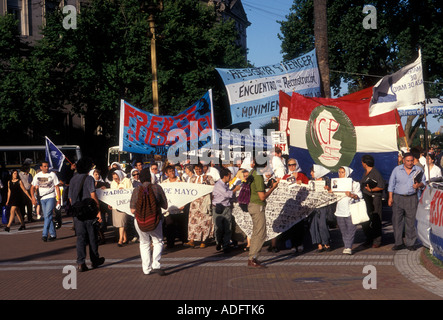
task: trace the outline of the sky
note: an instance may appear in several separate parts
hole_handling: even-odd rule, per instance
[[[281,42],[277,36],[280,32],[280,24],[276,21],[281,21],[286,20],[286,15],[288,15],[293,4],[293,0],[242,0],[243,7],[251,24],[247,29],[247,34],[248,60],[257,67],[279,63],[283,60],[281,52]],[[443,126],[443,120],[438,121],[430,114],[428,117],[428,128],[431,132],[435,132],[439,130],[440,126]],[[406,117],[401,117],[404,126],[406,122]],[[344,95],[348,89],[344,87]]]

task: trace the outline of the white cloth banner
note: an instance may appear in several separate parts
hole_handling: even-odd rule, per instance
[[[427,99],[426,100],[426,113],[429,114],[443,114],[443,99],[439,98],[429,98]],[[397,109],[400,116],[420,115],[424,113],[424,110],[423,103],[418,103],[413,105],[401,107]]]
[[[428,185],[423,192],[420,200],[417,207],[416,217],[417,225],[417,234],[419,239],[425,247],[430,248],[430,241],[429,237],[430,233],[430,206],[432,199],[435,194],[437,190],[436,188],[430,188]]]
[[[419,51],[419,56],[416,61],[408,65],[391,75],[383,77],[373,88],[373,95],[369,107],[369,116],[371,117],[391,111],[403,106],[412,105],[419,102],[425,101],[425,97],[423,77],[421,57],[421,53]]]
[[[131,213],[130,206],[130,200],[133,192],[133,188],[129,189],[96,189],[96,194],[99,200],[118,210],[126,213],[132,216],[135,216]]]
[[[193,201],[203,196],[212,192],[213,186],[209,185],[185,183],[181,182],[176,182],[174,183],[164,183],[159,185],[162,187],[168,201],[168,209],[162,211],[176,210]],[[130,206],[130,201],[134,188],[129,189],[97,189],[96,193],[99,200],[118,210],[127,213],[128,215],[135,216],[131,213]]]
[[[283,232],[287,231],[293,226],[308,216],[314,209],[326,206],[334,203],[346,196],[342,193],[335,194],[324,191],[313,191],[309,189],[308,185],[301,184],[301,185],[295,183],[291,184],[285,180],[281,180],[278,186],[266,200],[267,205],[265,210],[266,222],[267,240],[273,239]],[[252,220],[250,214],[242,210],[237,203],[234,203],[233,213],[236,223],[249,238],[252,234]]]
[[[272,117],[279,117],[279,91],[283,91],[287,93],[294,91],[306,96],[312,96],[316,97],[320,96],[320,79],[315,49],[306,54],[291,60],[272,65],[252,68],[236,69],[228,69],[216,68],[220,75],[225,85],[228,95],[231,107],[231,111],[232,123],[236,123],[243,122],[258,118],[267,118],[268,123]]]
[[[430,229],[429,232],[430,248],[433,255],[439,259],[443,261],[443,192],[443,188],[442,184],[438,184],[440,189],[436,190],[432,197],[429,208],[429,225]]]

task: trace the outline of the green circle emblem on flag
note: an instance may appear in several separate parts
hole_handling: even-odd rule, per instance
[[[340,108],[333,106],[318,106],[312,112],[309,119],[306,130],[306,142],[308,150],[314,162],[323,166],[333,172],[337,172],[341,166],[349,166],[356,152],[356,134],[354,126],[346,114]]]

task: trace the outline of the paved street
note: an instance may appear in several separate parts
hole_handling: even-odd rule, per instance
[[[184,300],[233,300],[237,301],[260,300],[441,300],[443,296],[443,281],[436,278],[420,265],[419,258],[422,249],[415,251],[392,251],[392,232],[389,222],[384,222],[384,230],[388,244],[376,249],[362,249],[359,245],[363,240],[361,228],[358,230],[354,256],[343,255],[341,237],[338,229],[332,229],[333,251],[318,254],[308,245],[305,252],[295,254],[293,250],[282,250],[277,253],[270,253],[264,247],[261,259],[269,268],[262,270],[251,270],[246,267],[247,253],[240,248],[228,254],[218,253],[213,245],[203,249],[190,249],[177,245],[175,249],[165,250],[161,263],[168,276],[162,277],[155,274],[146,276],[142,273],[138,244],[129,244],[121,248],[117,247],[112,228],[106,233],[107,243],[99,247],[100,254],[106,258],[105,264],[100,268],[77,274],[66,266],[76,266],[75,236],[73,231],[71,218],[64,218],[63,226],[58,232],[56,241],[44,243],[41,239],[42,221],[27,224],[27,230],[19,232],[17,224],[11,228],[11,233],[0,230],[0,239],[2,246],[0,262],[0,297],[1,301],[18,299],[35,300]],[[65,289],[66,277],[76,276],[76,289]],[[368,282],[367,276],[374,276],[372,282]],[[373,266],[368,271],[364,271],[365,266]],[[365,283],[373,286],[365,289]]]

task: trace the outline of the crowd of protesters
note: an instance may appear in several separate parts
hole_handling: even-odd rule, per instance
[[[105,259],[98,255],[98,245],[106,243],[105,233],[111,225],[115,231],[117,246],[122,247],[130,243],[140,243],[143,271],[147,274],[154,272],[164,276],[160,263],[163,242],[169,250],[179,245],[191,248],[204,248],[214,242],[217,251],[228,253],[244,242],[244,251],[248,251],[248,268],[265,268],[258,258],[266,237],[265,209],[266,200],[282,179],[305,185],[311,180],[325,180],[325,190],[332,193],[328,168],[315,164],[309,172],[302,172],[297,159],[284,157],[280,149],[276,148],[269,166],[262,169],[252,157],[227,165],[220,165],[214,162],[193,164],[170,164],[166,158],[150,162],[136,161],[124,168],[120,163],[114,162],[104,173],[91,164],[87,174],[82,163],[81,173],[88,177],[88,191],[83,191],[86,197],[96,199],[99,219],[92,219],[88,224],[80,223],[74,219],[74,230],[79,238],[77,245],[79,271],[89,270],[84,262],[86,238],[96,235],[97,239],[92,244],[93,268],[103,264]],[[418,198],[426,183],[442,177],[441,166],[443,161],[440,153],[431,148],[428,155],[420,154],[419,150],[414,149],[406,153],[399,153],[399,162],[388,181],[384,181],[372,156],[364,155],[360,161],[365,173],[360,177],[353,177],[351,168],[343,166],[338,171],[339,178],[353,178],[352,190],[346,192],[345,197],[332,205],[316,209],[305,219],[270,241],[268,251],[277,252],[284,248],[303,253],[305,244],[310,242],[318,253],[332,250],[330,229],[338,227],[343,241],[343,254],[352,254],[357,226],[352,223],[349,204],[359,200],[365,202],[370,220],[361,225],[365,238],[364,247],[379,248],[383,243],[382,221],[383,201],[384,195],[393,212],[392,219],[395,241],[393,250],[404,249],[415,250],[417,241],[415,218]],[[61,207],[69,215],[72,204],[70,182],[74,181],[77,191],[79,180],[73,178],[80,173],[75,164],[66,164],[60,173],[51,172],[47,161],[34,168],[27,158],[20,170],[7,171],[2,168],[0,185],[2,206],[10,206],[8,223],[3,222],[5,232],[9,232],[16,218],[19,223],[18,231],[26,230],[26,223],[44,219],[42,241],[55,241],[56,231],[61,225]],[[213,193],[195,200],[180,208],[173,208],[166,211],[159,229],[150,233],[143,232],[134,217],[109,206],[98,200],[93,191],[100,188],[126,189],[175,182],[214,185]],[[231,210],[244,186],[248,186],[250,198],[246,209],[251,216],[253,227],[251,236],[247,237],[237,225]],[[165,208],[166,199],[160,188],[156,187],[156,197],[159,207]],[[419,180],[408,179],[420,172],[424,173]],[[131,210],[137,211],[135,204],[131,199]],[[405,230],[405,242],[403,242],[403,230]],[[151,246],[154,251],[151,259]]]

